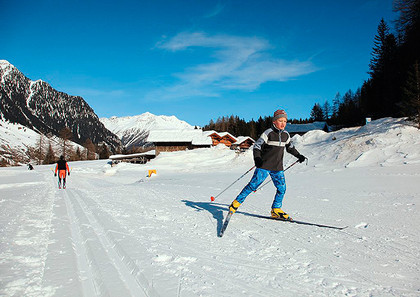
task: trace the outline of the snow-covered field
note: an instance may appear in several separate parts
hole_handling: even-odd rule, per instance
[[[209,198],[217,194],[253,166],[251,152],[240,155],[221,147],[163,154],[146,165],[122,164],[111,168],[107,161],[73,162],[67,190],[58,190],[51,166],[35,166],[35,170],[29,171],[24,167],[0,168],[0,296],[420,296],[420,219],[418,206],[420,202],[420,131],[399,120],[384,119],[364,127],[343,130],[333,133],[314,131],[294,140],[300,152],[309,158],[309,165],[297,164],[285,173],[288,188],[283,208],[297,220],[348,227],[343,231],[262,219],[252,215],[268,215],[275,189],[270,183],[260,191],[251,194],[233,217],[223,238],[216,237],[229,204],[251,177],[251,172],[211,203]],[[146,178],[148,169],[157,169],[157,175]],[[288,156],[285,163],[290,164],[295,160]]]

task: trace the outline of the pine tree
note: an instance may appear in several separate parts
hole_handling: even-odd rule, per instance
[[[95,146],[91,140],[92,139],[88,138],[85,143],[84,146],[86,149],[86,159],[89,160],[94,160],[96,156],[94,155],[96,155],[95,150],[96,152]]]
[[[341,101],[341,94],[338,92],[337,92],[333,100],[333,114],[336,114],[338,111],[339,106]]]
[[[325,120],[329,120],[331,112],[331,107],[328,101],[326,100],[322,108],[323,113],[324,117]]]
[[[79,161],[82,160],[82,156],[79,146],[78,146],[75,152],[74,159],[75,161]]]
[[[61,129],[59,133],[61,146],[62,150],[62,154],[64,157],[66,159],[68,155],[71,155],[72,146],[70,144],[70,140],[72,139],[73,135],[70,129],[71,128],[65,127],[62,129]]]
[[[47,153],[43,162],[43,164],[52,164],[56,162],[56,158],[52,147],[51,142],[49,142],[49,146],[47,152]]]
[[[355,94],[351,90],[347,91],[343,97],[343,100],[340,106],[337,118],[337,122],[342,126],[347,127],[361,125],[363,117],[361,113],[360,105],[359,100],[360,102],[360,97],[361,91],[359,88]]]
[[[404,99],[402,103],[402,107],[406,115],[415,120],[418,124],[420,130],[420,77],[419,64],[417,60],[408,73],[408,77],[405,85],[403,89]]]
[[[106,144],[102,144],[102,148],[100,149],[99,158],[100,159],[108,159],[110,155],[110,152]]]
[[[374,45],[373,49],[372,56],[369,66],[370,71],[369,73],[373,79],[377,74],[384,72],[384,63],[385,47],[389,34],[389,28],[383,18],[382,18],[378,26],[377,30],[377,34],[374,38]]]
[[[387,116],[397,116],[397,111],[396,104],[398,100],[398,67],[397,58],[398,48],[395,36],[391,34],[388,26],[385,21],[381,18],[374,40],[374,45],[372,53],[372,57],[369,66],[370,69],[369,73],[371,77],[369,81],[364,84],[361,101],[365,113],[371,115],[376,118]]]
[[[324,115],[321,107],[319,103],[316,103],[312,109],[310,116],[311,120],[316,121],[323,121],[324,119]]]
[[[214,130],[215,128],[215,124],[213,120],[214,119],[211,119],[209,125],[207,126],[205,126],[205,130]]]
[[[37,160],[37,164],[40,165],[41,165],[44,158],[45,142],[45,136],[41,133],[39,136],[39,138],[36,143],[35,148],[35,156]]]
[[[408,42],[406,41],[412,37],[418,39],[419,34],[418,33],[420,29],[420,0],[394,0],[394,11],[399,12],[400,15],[396,22],[396,28],[402,37],[403,41]]]

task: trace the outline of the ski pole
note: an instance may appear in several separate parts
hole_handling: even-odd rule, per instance
[[[211,196],[211,201],[216,201],[214,200],[218,197],[229,188],[243,177],[248,173],[255,168],[255,165],[247,171],[235,181],[226,188],[224,190],[214,197],[215,196]]]
[[[286,171],[293,166],[299,162],[299,160],[296,160],[296,161],[287,167],[284,171],[284,172]],[[254,191],[254,193],[261,189],[270,182],[270,180],[268,181]]]

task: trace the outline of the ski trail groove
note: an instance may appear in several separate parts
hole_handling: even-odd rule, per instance
[[[122,233],[115,230],[108,229],[105,234],[110,241],[113,245],[115,249],[124,263],[129,269],[132,275],[136,277],[137,280],[142,287],[146,289],[148,296],[158,297],[159,295],[154,288],[150,284],[145,275],[141,272],[137,263],[125,250],[116,238],[115,234]],[[88,209],[89,208],[95,217],[98,222],[103,222],[103,220],[107,220],[111,223],[113,227],[117,227],[118,223],[102,210],[97,202],[96,202],[91,198],[85,196],[83,201]],[[137,247],[140,243],[136,243]],[[132,235],[127,235],[132,238]]]
[[[159,296],[155,290],[150,286],[147,280],[140,272],[138,267],[133,260],[129,257],[115,240],[110,232],[104,229],[96,215],[80,197],[80,194],[72,190],[68,192],[74,202],[80,208],[80,212],[86,217],[87,224],[91,227],[91,231],[95,237],[96,243],[100,245],[104,252],[102,256],[107,258],[112,267],[118,274],[119,281],[125,286],[131,296]],[[110,269],[105,267],[102,262],[99,269],[106,271]],[[93,254],[93,260],[95,257]]]
[[[97,296],[99,293],[94,282],[94,275],[91,268],[91,263],[89,263],[89,258],[86,251],[85,242],[82,237],[81,231],[79,227],[79,223],[76,215],[69,199],[68,195],[64,195],[65,199],[64,199],[68,214],[70,225],[71,236],[73,240],[73,243],[79,269],[79,278],[81,282],[84,295],[89,296]]]

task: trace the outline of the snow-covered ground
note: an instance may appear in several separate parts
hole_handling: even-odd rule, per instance
[[[251,152],[240,155],[221,147],[163,154],[146,165],[122,164],[111,168],[106,161],[73,162],[67,190],[58,190],[51,166],[35,166],[35,170],[29,171],[24,167],[0,168],[0,296],[420,296],[420,219],[418,207],[420,200],[420,132],[415,128],[404,124],[402,120],[384,119],[360,128],[347,129],[332,133],[316,131],[293,138],[299,151],[310,159],[308,165],[298,163],[285,173],[288,188],[283,208],[297,220],[347,227],[343,231],[262,219],[252,215],[268,215],[275,189],[270,183],[260,191],[251,194],[233,217],[223,238],[217,237],[229,204],[251,177],[251,172],[211,203],[210,196],[215,196],[253,166]],[[157,175],[146,178],[149,169],[156,169]],[[291,164],[295,158],[288,156],[285,164]]]

